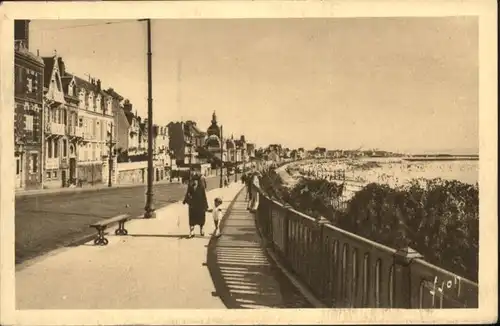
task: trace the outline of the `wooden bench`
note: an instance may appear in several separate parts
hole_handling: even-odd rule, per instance
[[[115,231],[115,235],[127,235],[128,231],[124,228],[125,223],[131,219],[130,215],[126,214],[122,214],[105,220],[100,221],[90,225],[90,227],[95,228],[98,233],[96,238],[94,241],[94,245],[107,245],[109,241],[105,238],[104,233],[105,229],[112,224],[118,223],[118,227]]]

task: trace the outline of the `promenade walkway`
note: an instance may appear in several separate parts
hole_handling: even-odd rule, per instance
[[[264,247],[255,224],[254,215],[246,209],[245,192],[241,192],[237,197],[228,215],[223,222],[223,232],[220,238],[214,239],[210,245],[207,262],[217,288],[217,293],[229,308],[309,308],[309,304],[277,267],[269,261]]]
[[[83,245],[63,248],[19,266],[16,272],[16,309],[211,309],[235,308],[307,307],[306,303],[282,274],[267,260],[258,237],[252,215],[246,211],[245,195],[236,196],[243,187],[240,183],[232,183],[228,188],[214,189],[207,193],[210,205],[215,196],[222,196],[227,211],[221,237],[217,239],[209,236],[213,229],[213,223],[207,214],[206,235],[188,239],[187,207],[177,202],[157,211],[157,218],[149,220],[139,219],[127,223],[128,236],[114,236],[113,228],[108,236],[109,246],[95,246],[90,242]]]

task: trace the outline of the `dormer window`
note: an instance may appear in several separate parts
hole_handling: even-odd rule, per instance
[[[107,102],[107,111],[108,115],[113,115],[112,106],[112,100],[110,97]]]
[[[96,99],[96,104],[95,109],[96,107],[96,111],[101,112],[101,95],[99,94]]]
[[[92,92],[91,92],[88,97],[88,101],[87,106],[91,105],[90,106],[90,108],[91,108],[95,111],[94,97]]]
[[[70,83],[68,86],[68,94],[69,96],[73,96],[75,95],[74,90],[74,84],[75,83],[71,82]]]
[[[85,106],[85,93],[83,89],[81,89],[79,93],[79,104],[80,108],[84,108]]]

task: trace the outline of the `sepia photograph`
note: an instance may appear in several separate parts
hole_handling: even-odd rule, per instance
[[[383,318],[430,323],[440,312],[448,312],[439,322],[465,322],[468,315],[478,321],[497,319],[496,198],[496,99],[482,100],[490,87],[481,80],[485,68],[480,49],[485,38],[479,14],[461,13],[455,1],[457,14],[407,15],[337,15],[327,1],[274,1],[282,5],[282,15],[252,14],[226,0],[229,9],[241,11],[233,17],[217,17],[208,0],[182,9],[183,3],[140,7],[141,3],[100,4],[100,10],[67,3],[76,15],[57,13],[15,10],[1,26],[10,25],[11,36],[2,35],[2,59],[2,309],[17,314],[40,313],[39,324],[59,322],[57,310],[67,314],[62,320],[83,324],[71,311],[93,315],[112,310],[115,317],[93,323],[125,324],[166,322],[147,311],[182,311],[168,320],[177,324],[196,321],[204,323],[293,323],[292,314],[310,313],[294,320],[301,323],[391,322]],[[309,16],[295,7],[287,18],[285,6],[305,5],[320,6]],[[147,319],[125,318],[127,311],[141,312]],[[264,10],[265,0],[247,6]]]

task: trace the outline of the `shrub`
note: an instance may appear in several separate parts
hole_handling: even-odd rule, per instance
[[[285,188],[279,176],[273,171],[263,177],[261,183],[264,191],[282,201],[287,202],[297,210],[314,217],[323,216],[339,227],[353,233],[396,249],[403,244],[408,245],[422,254],[427,261],[474,281],[478,280],[479,208],[479,194],[478,185],[471,185],[456,181],[449,181],[440,179],[422,180],[413,180],[407,185],[393,188],[384,184],[371,183],[356,193],[350,201],[345,212],[336,211],[331,203],[342,196],[343,186],[324,180],[301,179],[292,189]]]
[[[478,268],[479,214],[478,186],[469,185],[458,181],[450,181],[439,179],[430,180],[414,180],[408,185],[390,189],[388,185],[370,184],[360,191],[356,193],[349,203],[345,217],[338,223],[340,227],[364,237],[391,247],[398,247],[403,241],[422,254],[427,261],[476,281]]]

